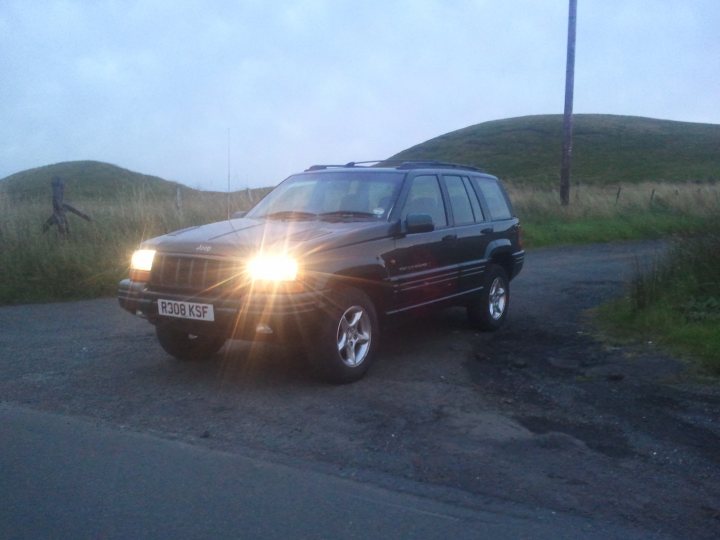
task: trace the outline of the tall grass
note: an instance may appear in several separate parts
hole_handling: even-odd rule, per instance
[[[60,238],[54,228],[43,235],[40,228],[51,212],[50,201],[40,203],[35,199],[14,199],[8,194],[0,196],[0,304],[80,298],[114,294],[118,280],[126,276],[130,253],[142,240],[188,226],[226,219],[228,204],[225,194],[191,191],[184,195],[181,212],[176,208],[174,193],[140,187],[121,196],[84,198],[68,192],[67,197],[75,206],[92,216],[93,221],[88,223],[68,213],[71,232],[68,238]],[[526,245],[535,246],[576,242],[591,242],[663,236],[670,233],[702,230],[709,216],[720,213],[720,184],[639,184],[622,188],[618,197],[618,187],[582,187],[574,190],[572,205],[562,208],[555,192],[527,187],[508,186],[517,212],[523,221]],[[229,206],[233,211],[248,208],[251,202],[246,191],[232,194]],[[266,190],[258,190],[251,194],[253,200],[259,199]]]
[[[508,189],[516,211],[523,223],[527,245],[535,247],[571,243],[603,242],[644,238],[659,238],[675,233],[690,233],[702,230],[708,218],[720,212],[720,183],[642,183],[626,185],[583,186],[573,187],[571,204],[565,208],[560,205],[557,191],[509,184]]]
[[[197,192],[187,195],[182,202],[182,210],[177,210],[175,197],[161,196],[140,189],[119,200],[72,199],[72,204],[91,216],[92,222],[86,222],[68,213],[71,234],[64,238],[58,235],[55,226],[44,234],[40,228],[51,213],[51,204],[28,201],[17,202],[8,198],[0,199],[0,304],[94,297],[114,294],[118,281],[127,275],[129,255],[142,240],[192,225],[220,220],[227,217],[228,199],[222,194]],[[231,194],[230,207],[233,211],[248,208],[251,203],[248,193]],[[254,193],[254,199],[260,198],[261,193]]]

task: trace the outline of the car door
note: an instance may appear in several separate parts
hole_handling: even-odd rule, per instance
[[[449,227],[448,215],[437,175],[421,174],[409,179],[410,184],[400,213],[401,227],[405,227],[407,216],[411,214],[425,214],[431,216],[434,224],[434,230],[425,232],[414,232],[401,234],[396,240],[392,251],[385,256],[389,277],[393,287],[395,302],[389,312],[404,311],[433,303],[456,294],[458,274],[453,252],[454,235]]]
[[[483,212],[476,193],[467,177],[454,174],[443,175],[443,181],[448,197],[454,233],[457,237],[453,243],[453,262],[458,266],[458,291],[465,293],[479,290],[483,285],[483,276],[486,264],[486,252],[493,235],[492,225],[487,221]]]

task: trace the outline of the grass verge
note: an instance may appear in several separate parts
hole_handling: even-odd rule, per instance
[[[682,355],[690,355],[700,360],[702,366],[709,374],[720,375],[720,219],[710,223],[702,234],[676,238],[668,254],[649,271],[637,273],[630,286],[628,296],[604,306],[599,311],[601,325],[615,336],[655,341]]]
[[[593,243],[628,240],[665,238],[673,234],[694,234],[705,229],[707,220],[720,211],[720,186],[712,183],[644,183],[633,185],[577,186],[573,188],[571,205],[561,208],[556,192],[522,185],[507,185],[516,212],[520,217],[523,225],[525,242],[528,247],[540,247],[553,245]]]
[[[634,213],[619,213],[614,217],[581,217],[573,219],[564,219],[560,217],[549,218],[543,221],[537,220],[523,220],[523,228],[526,247],[543,247],[557,245],[600,243],[617,241],[665,238],[674,234],[690,234],[701,231],[705,228],[707,220],[704,216],[658,213],[646,210]]]

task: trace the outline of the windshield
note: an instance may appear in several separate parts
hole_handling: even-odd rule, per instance
[[[248,213],[246,217],[271,219],[376,220],[386,219],[396,199],[404,173],[398,172],[352,171],[338,171],[336,172],[308,173],[292,176],[280,184]]]

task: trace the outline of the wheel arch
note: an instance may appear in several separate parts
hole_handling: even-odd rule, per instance
[[[495,264],[503,268],[507,275],[509,281],[515,275],[514,271],[515,261],[513,253],[512,243],[506,239],[499,239],[490,243],[486,251],[486,260],[488,260],[489,264]]]
[[[503,268],[506,273],[509,281],[513,275],[513,270],[515,262],[511,253],[503,252],[499,252],[501,253],[496,253],[491,257],[490,262],[491,264],[495,264]]]
[[[382,317],[385,313],[388,301],[387,297],[391,292],[385,279],[386,275],[383,268],[379,266],[369,266],[360,268],[348,268],[337,272],[328,277],[327,288],[331,290],[341,287],[352,287],[360,290],[366,294],[373,303],[378,317]]]

